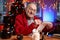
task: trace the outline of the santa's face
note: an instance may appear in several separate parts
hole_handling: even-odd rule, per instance
[[[35,16],[37,9],[36,5],[32,4],[30,4],[26,9],[26,13],[28,17],[33,18]]]

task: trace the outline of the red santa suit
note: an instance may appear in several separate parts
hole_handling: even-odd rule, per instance
[[[16,16],[15,25],[15,30],[17,35],[23,34],[24,35],[30,35],[28,34],[32,33],[32,31],[35,27],[34,23],[33,22],[29,25],[28,26],[28,21],[25,13],[23,13],[21,14]],[[37,19],[39,19],[35,16],[34,15],[34,20]],[[48,31],[47,30],[47,29],[44,28],[44,30]]]

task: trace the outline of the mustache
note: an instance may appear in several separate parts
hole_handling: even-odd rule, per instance
[[[29,14],[35,15],[35,13],[31,13]]]

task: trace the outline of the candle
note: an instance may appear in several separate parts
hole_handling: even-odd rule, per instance
[[[40,40],[40,35],[37,29],[33,29],[33,33],[32,36],[33,40]]]

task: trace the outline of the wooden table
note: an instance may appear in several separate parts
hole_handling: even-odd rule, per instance
[[[60,38],[56,37],[58,38],[53,37],[49,37],[45,35],[44,38],[45,36],[45,40],[60,40]],[[13,36],[9,39],[1,39],[0,37],[0,40],[17,40],[16,36],[17,35]],[[28,36],[24,36],[23,39],[24,40],[32,40],[32,38]]]

